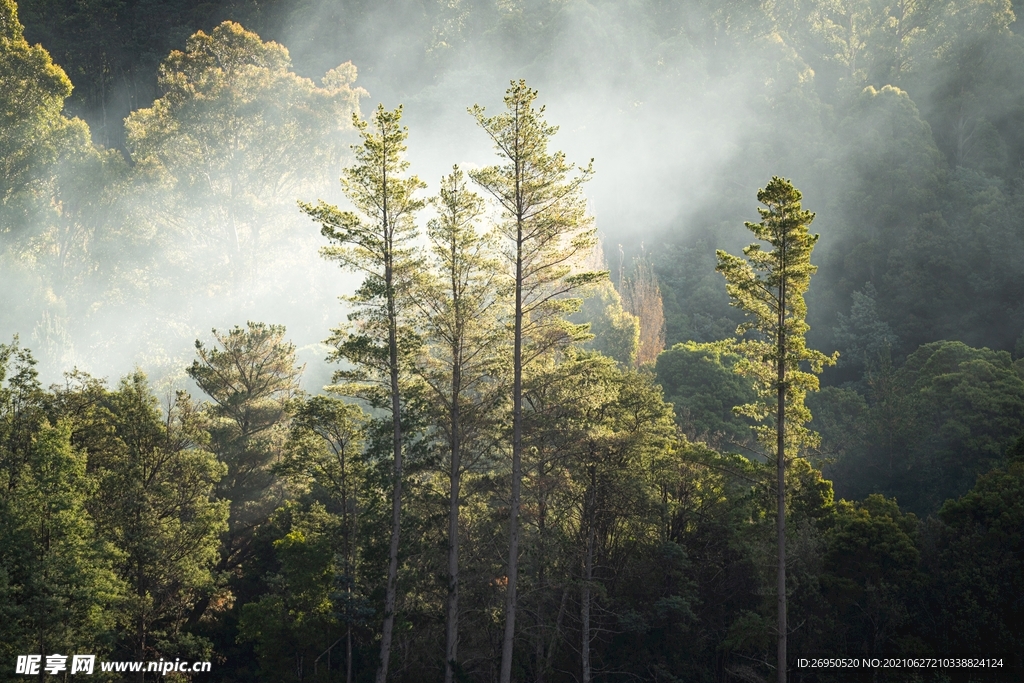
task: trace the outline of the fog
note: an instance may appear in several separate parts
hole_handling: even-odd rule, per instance
[[[940,7],[915,10],[914,64],[893,51],[885,10],[816,6],[743,7],[731,4],[539,2],[348,3],[297,1],[262,7],[225,3],[202,29],[209,33],[220,19],[232,19],[289,49],[294,72],[317,83],[325,72],[350,60],[358,71],[359,107],[364,116],[378,105],[404,107],[411,171],[429,184],[428,196],[453,164],[477,168],[495,160],[489,141],[465,109],[477,103],[496,113],[510,79],[524,78],[538,91],[549,122],[561,127],[552,144],[579,165],[593,158],[596,174],[586,192],[609,254],[621,244],[630,257],[644,244],[659,262],[667,293],[669,341],[720,335],[734,317],[707,261],[714,248],[738,249],[749,240],[741,221],[756,219],[756,191],[774,174],[791,178],[805,193],[805,206],[817,212],[819,283],[810,293],[815,343],[833,345],[832,328],[866,282],[875,282],[881,297],[895,301],[900,277],[885,266],[906,244],[948,182],[989,184],[1007,207],[1015,201],[1012,182],[1019,145],[1011,126],[1020,110],[1020,94],[984,90],[949,95],[973,65],[976,84],[1006,77],[993,71],[1009,34],[1008,6],[944,14]],[[217,207],[217,191],[190,196],[180,178],[169,192],[167,179],[143,178],[140,151],[125,144],[126,167],[80,244],[92,263],[64,295],[41,272],[53,240],[53,206],[42,205],[33,248],[9,249],[4,279],[9,301],[20,300],[3,317],[0,337],[16,335],[40,357],[43,377],[52,382],[72,366],[113,379],[139,366],[159,382],[181,382],[197,338],[209,343],[211,328],[225,329],[253,320],[286,325],[307,369],[303,386],[315,392],[329,377],[322,341],[346,314],[337,297],[351,292],[360,278],[320,259],[318,227],[299,213],[294,201],[323,199],[344,206],[336,181],[355,136],[342,119],[329,132],[335,155],[306,175],[300,173],[242,207]],[[910,347],[938,335],[1010,349],[1024,324],[1019,305],[998,323],[968,324],[950,299],[915,314],[913,302],[882,308],[884,316]],[[229,215],[246,226],[252,258],[244,268],[218,236]],[[1001,282],[973,294],[993,297],[1004,310],[1017,290]],[[99,114],[69,100],[88,121]],[[996,251],[1017,253],[1020,238]],[[836,254],[863,251],[855,261]],[[964,259],[957,272],[977,268]],[[131,101],[115,91],[109,101]],[[227,265],[231,276],[212,276]],[[892,82],[904,90],[882,90]]]
[[[394,650],[390,680],[498,680],[498,663],[520,681],[756,679],[785,673],[787,651],[919,658],[952,651],[1002,659],[1024,642],[1012,604],[1019,591],[1024,409],[1024,38],[1011,0],[124,0],[0,0],[0,365],[6,486],[0,529],[10,546],[0,563],[9,654],[87,652],[140,661],[211,660],[223,680],[341,680],[341,661],[361,681]],[[319,200],[350,209],[338,179],[355,158],[360,117],[402,105],[410,166],[432,196],[454,163],[471,170],[500,161],[467,107],[501,113],[505,88],[520,78],[537,90],[558,151],[595,172],[584,195],[603,242],[584,267],[605,255],[620,297],[604,282],[570,322],[592,321],[598,355],[575,354],[541,281],[525,299],[537,312],[519,363],[503,355],[510,315],[491,280],[466,276],[471,325],[432,293],[418,387],[346,387],[371,405],[388,395],[394,419],[366,421],[359,406],[322,398],[292,403],[291,355],[279,348],[205,358],[188,379],[197,348],[248,322],[285,326],[311,395],[332,381],[334,350],[379,381],[380,360],[358,343],[332,350],[325,342],[339,326],[365,324],[379,340],[383,316],[349,311],[362,277],[320,257],[327,240],[305,211]],[[788,301],[794,335],[768,324],[763,308],[728,294],[717,264],[753,241],[759,193],[777,175],[792,181],[816,219],[806,311],[801,307],[808,241],[801,222]],[[103,392],[74,374],[65,393],[40,390],[10,339],[32,350],[44,386],[77,369],[115,386],[136,369],[119,391]],[[734,339],[746,311],[761,324],[745,331],[786,345],[778,366],[755,344],[710,343]],[[457,337],[478,347],[462,355],[446,345]],[[575,216],[580,200],[544,206]],[[778,268],[757,280],[773,291]],[[180,387],[196,398],[173,406]]]

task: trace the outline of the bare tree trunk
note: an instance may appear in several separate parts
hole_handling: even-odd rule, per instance
[[[386,244],[385,263],[385,281],[387,302],[391,405],[393,429],[393,473],[392,524],[389,554],[389,562],[385,600],[385,612],[383,624],[379,666],[376,677],[376,683],[386,683],[393,632],[396,604],[398,557],[399,548],[403,465],[397,334],[397,316],[394,285],[394,272],[392,234],[393,229],[389,222],[387,199],[387,175],[383,176],[384,197],[383,212],[383,236]]]
[[[548,659],[545,652],[543,597],[538,602],[534,613],[535,627],[537,635],[535,645],[535,683],[546,683],[546,672],[548,668]],[[538,496],[537,533],[540,550],[537,565],[536,590],[542,597],[545,591],[547,578],[544,561],[545,552],[543,544],[546,532],[546,491],[542,490]],[[545,473],[542,465],[538,465],[538,480],[542,481]]]
[[[591,583],[593,576],[593,557],[595,537],[594,523],[595,513],[596,484],[595,467],[590,465],[590,483],[587,504],[587,542],[584,563],[584,570],[583,583],[581,591],[581,643],[582,677],[583,683],[591,683],[592,677],[590,650],[591,631],[590,626]]]
[[[542,615],[538,608],[535,618],[535,627],[537,634],[534,651],[535,667],[535,683],[546,683],[546,662],[544,638]]]
[[[519,522],[522,468],[521,454],[522,448],[522,348],[523,314],[523,226],[521,218],[517,226],[515,289],[514,351],[512,473],[510,510],[510,532],[505,621],[502,648],[500,683],[510,683],[516,612],[519,541]],[[516,159],[517,184],[519,176],[519,160]]]
[[[549,669],[552,667],[563,622],[569,593],[568,588],[564,588],[562,594],[559,610],[556,618],[554,632],[553,630],[551,641],[548,648],[547,655],[546,668]]]
[[[457,663],[458,631],[458,577],[459,541],[458,532],[461,465],[460,413],[459,398],[461,387],[461,372],[458,340],[453,345],[453,350],[452,401],[450,410],[451,430],[450,496],[448,528],[448,592],[446,622],[446,656],[445,683],[453,683],[455,667]]]
[[[352,683],[352,630],[351,623],[350,621],[347,628],[346,641],[346,683]]]
[[[377,672],[376,683],[386,683],[395,615],[397,586],[398,553],[399,549],[402,484],[402,452],[398,379],[396,330],[393,311],[394,307],[392,302],[390,306],[392,318],[389,336],[391,363],[391,383],[393,422],[393,442],[394,464],[393,470],[392,525],[389,554],[389,560],[380,656],[380,665]],[[391,286],[390,266],[387,279],[389,290]]]
[[[352,683],[352,611],[353,589],[355,581],[354,572],[354,562],[352,556],[352,537],[353,533],[352,522],[349,517],[348,482],[346,467],[345,451],[341,450],[341,469],[342,495],[343,524],[345,529],[344,546],[344,568],[346,579],[346,620],[347,624],[346,633],[346,683]]]
[[[146,658],[146,638],[147,632],[144,613],[140,610],[137,620],[136,626],[137,652],[138,653],[137,660],[143,662]],[[141,561],[136,561],[137,570],[136,579],[136,595],[139,597],[145,597],[145,592],[144,588],[145,582]],[[145,673],[141,671],[135,679],[140,683],[145,680]],[[135,519],[138,521],[138,512]]]
[[[785,317],[786,295],[784,282],[780,287],[779,308],[779,331],[777,349],[778,356],[777,375],[778,384],[777,389],[777,543],[778,555],[777,578],[778,640],[777,665],[777,683],[787,683],[787,617],[785,523],[786,500],[785,465],[785,407],[786,393],[785,380],[786,376],[785,355]]]

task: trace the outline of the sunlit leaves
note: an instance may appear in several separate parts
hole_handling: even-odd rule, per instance
[[[323,185],[332,164],[340,158],[347,122],[365,91],[352,86],[356,69],[347,64],[326,74],[322,87],[292,72],[287,50],[277,43],[267,42],[238,25],[227,21],[208,34],[200,31],[189,38],[184,51],[173,51],[160,68],[160,84],[164,94],[149,108],[135,111],[126,122],[128,148],[140,169],[148,172],[155,186],[170,192],[169,201],[155,205],[153,218],[175,237],[166,243],[175,265],[188,268],[189,262],[219,263],[217,268],[206,269],[202,276],[221,286],[227,281],[253,280],[271,262],[272,246],[281,236],[281,228],[292,215],[295,194]]]
[[[817,375],[826,364],[833,364],[838,356],[828,356],[806,347],[806,305],[803,297],[817,268],[810,263],[810,255],[818,236],[807,231],[814,214],[801,208],[801,194],[788,181],[775,177],[758,195],[762,222],[745,224],[758,239],[774,248],[766,252],[758,242],[744,248],[745,259],[718,250],[718,270],[726,277],[726,287],[733,305],[745,312],[749,318],[736,329],[739,336],[754,333],[735,343],[741,357],[736,366],[736,371],[753,379],[760,401],[738,407],[738,412],[755,420],[766,420],[776,408],[774,400],[781,389],[785,394],[786,457],[794,457],[801,448],[817,444],[816,436],[803,426],[811,417],[804,404],[805,393],[818,389]],[[765,448],[774,449],[776,434],[775,422],[782,416],[776,416],[775,420],[757,429]]]

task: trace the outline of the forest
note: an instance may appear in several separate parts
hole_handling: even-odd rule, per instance
[[[0,0],[0,680],[450,683],[1015,682],[1024,678],[1024,29],[1017,0]],[[76,672],[47,658],[79,654],[117,662],[210,661],[210,672]]]

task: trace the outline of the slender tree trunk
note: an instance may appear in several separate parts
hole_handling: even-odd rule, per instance
[[[548,648],[547,654],[546,669],[552,668],[559,638],[561,633],[561,629],[564,619],[569,592],[568,587],[563,590],[558,613],[556,618],[554,632],[553,630],[551,641]]]
[[[780,287],[777,379],[778,383],[777,390],[777,543],[778,555],[777,578],[778,640],[777,665],[777,683],[787,683],[787,617],[785,523],[786,500],[785,465],[785,402],[786,398],[785,333],[785,317],[786,295],[784,282]]]
[[[451,428],[450,498],[448,528],[448,592],[446,622],[446,658],[445,683],[453,683],[457,657],[458,635],[458,577],[459,539],[458,532],[461,467],[460,411],[459,398],[461,387],[461,370],[457,344],[453,344],[457,353],[453,354],[452,399],[450,412]]]
[[[542,490],[538,498],[538,508],[537,531],[539,551],[538,555],[536,584],[537,590],[542,596],[546,589],[546,576],[544,560],[545,554],[544,542],[546,531],[546,493]],[[543,599],[537,601],[534,618],[537,636],[535,646],[535,658],[536,662],[535,683],[546,683],[547,659],[545,655],[544,630]],[[538,465],[538,480],[543,481],[545,473],[542,465]]]
[[[138,648],[137,649],[138,654],[137,661],[144,661],[146,653],[146,638],[147,632],[144,613],[140,610],[136,624]],[[140,598],[145,597],[145,589],[144,572],[142,568],[141,560],[137,560],[136,592],[136,596]],[[145,673],[141,671],[135,679],[140,683],[145,680]]]
[[[523,314],[523,226],[520,218],[517,227],[517,245],[515,283],[514,351],[512,475],[510,509],[510,532],[505,621],[502,648],[500,683],[510,683],[517,601],[517,589],[519,538],[519,521],[522,469],[521,455],[522,447],[522,348]],[[518,162],[517,158],[517,185],[519,179]]]
[[[395,615],[397,586],[398,553],[399,549],[402,484],[402,453],[397,353],[397,336],[391,278],[391,269],[389,263],[386,279],[389,292],[389,320],[390,372],[391,398],[393,417],[393,448],[394,458],[392,508],[392,525],[389,555],[389,561],[385,602],[385,613],[382,634],[380,657],[380,666],[377,673],[376,683],[386,683]]]
[[[593,556],[595,539],[594,520],[595,514],[596,480],[594,466],[590,466],[590,473],[591,480],[587,498],[587,542],[584,563],[584,570],[583,583],[581,591],[581,643],[582,677],[583,683],[591,683],[592,677],[590,650],[590,619],[591,585],[593,574]]]
[[[352,683],[352,631],[351,620],[347,626],[346,643],[346,683]]]
[[[392,523],[384,617],[380,655],[380,665],[377,672],[376,683],[386,683],[395,616],[396,604],[398,557],[399,548],[403,467],[402,456],[402,440],[397,337],[397,316],[394,285],[392,230],[387,202],[387,176],[385,170],[382,176],[384,202],[382,207],[383,221],[383,234],[385,245],[385,282],[387,302],[391,405],[393,429],[393,472]],[[385,163],[387,153],[385,149]]]
[[[349,516],[346,458],[344,449],[342,449],[340,461],[341,467],[341,487],[343,518],[343,526],[345,530],[344,541],[344,569],[346,580],[346,606],[345,610],[346,618],[346,683],[352,683],[351,675],[352,669],[352,597],[354,582],[354,562],[352,558],[352,526]]]
[[[543,625],[544,626],[540,609],[538,609],[535,618],[535,628],[537,632],[534,655],[535,661],[535,683],[546,683],[546,664]]]

